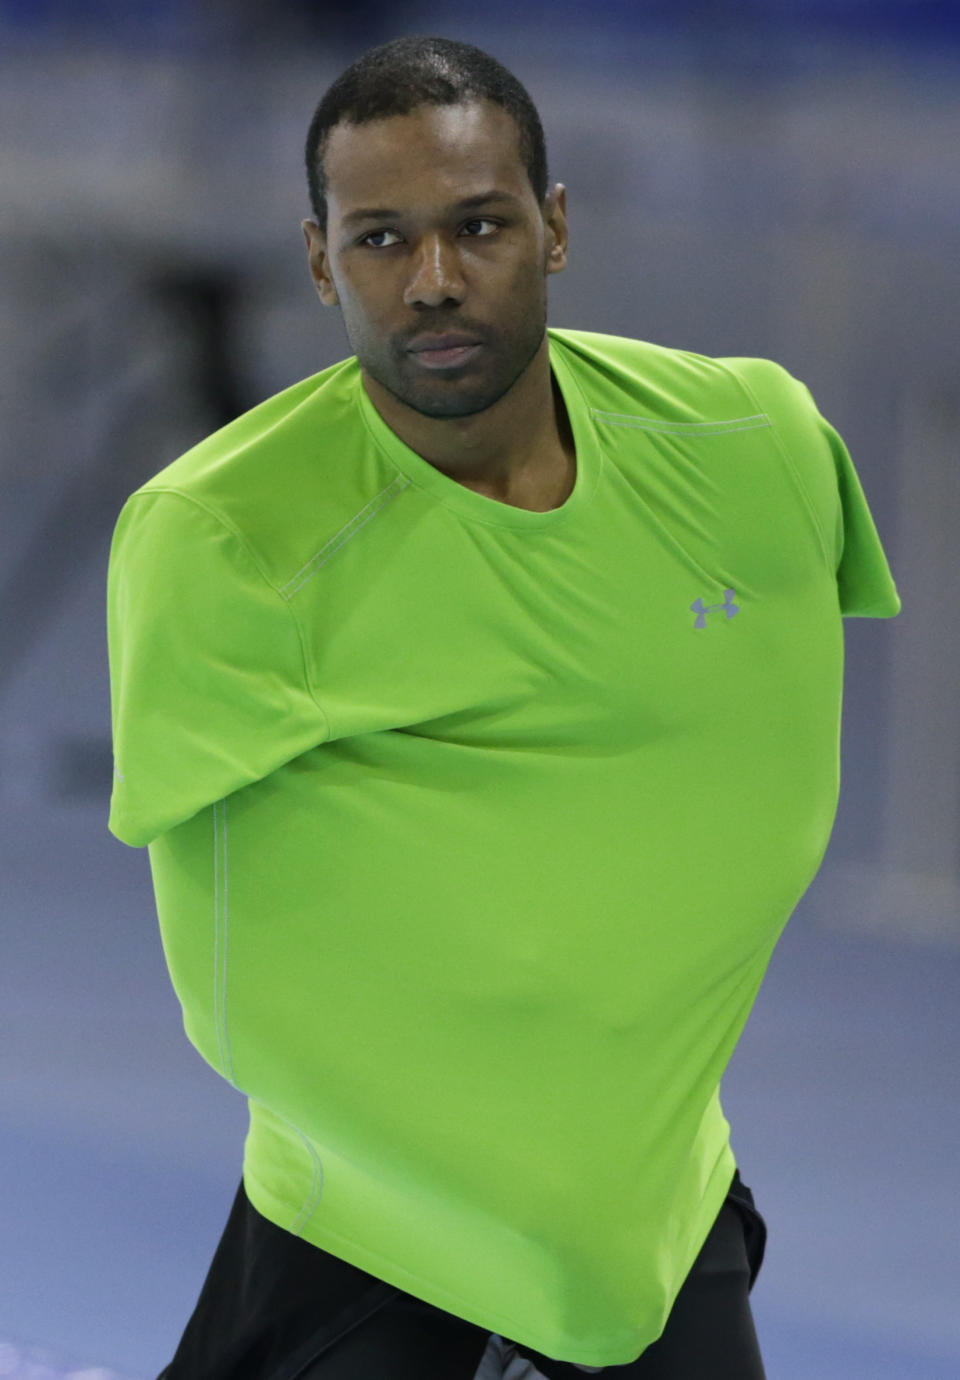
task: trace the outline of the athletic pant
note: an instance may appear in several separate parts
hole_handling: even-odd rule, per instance
[[[546,1357],[525,1345],[482,1328],[400,1290],[271,1223],[252,1206],[241,1183],[194,1312],[172,1360],[157,1380],[475,1380],[533,1380],[538,1374],[550,1380],[584,1380],[587,1368]],[[749,1299],[764,1253],[767,1227],[738,1171],[722,1208],[675,1301],[662,1336],[631,1363],[600,1368],[601,1380],[765,1380]]]

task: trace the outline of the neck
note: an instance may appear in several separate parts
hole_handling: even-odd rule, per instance
[[[430,418],[408,407],[362,370],[362,383],[377,411],[396,436],[429,463],[456,481],[503,497],[545,470],[575,459],[573,440],[563,398],[550,370],[548,338],[546,334],[536,354],[514,385],[494,404],[480,413],[458,418]]]

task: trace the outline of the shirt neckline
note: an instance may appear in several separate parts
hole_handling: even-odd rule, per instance
[[[572,430],[576,455],[576,476],[574,485],[565,502],[558,507],[541,512],[520,508],[489,497],[466,487],[439,470],[410,448],[391,430],[380,416],[363,387],[359,364],[355,362],[355,386],[362,418],[374,441],[413,483],[465,518],[491,525],[517,529],[540,530],[566,522],[575,517],[591,498],[599,478],[600,460],[595,430],[588,407],[565,354],[566,348],[553,331],[547,328],[550,366],[564,401]]]

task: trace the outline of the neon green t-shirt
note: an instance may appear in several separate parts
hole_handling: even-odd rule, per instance
[[[767,359],[717,359],[600,333],[550,329],[550,361],[573,427],[577,483],[562,507],[533,513],[468,490],[406,447],[376,413],[352,357],[284,390],[194,447],[131,496],[117,521],[109,575],[109,631],[116,772],[109,829],[129,845],[148,845],[164,949],[188,1036],[205,1059],[250,1100],[243,1180],[253,1205],[274,1223],[432,1304],[552,1357],[599,1366],[629,1363],[654,1341],[726,1195],[736,1166],[718,1088],[782,928],[819,869],[838,801],[844,615],[891,618],[902,606],[850,455],[800,382]]]

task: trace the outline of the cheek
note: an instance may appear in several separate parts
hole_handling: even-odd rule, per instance
[[[511,274],[507,290],[508,296],[519,305],[540,302],[545,293],[546,271],[545,265],[539,256],[522,263],[518,263]]]
[[[346,319],[361,325],[374,315],[372,295],[369,282],[357,279],[356,275],[341,275],[336,282],[340,307]]]
[[[372,322],[386,321],[402,291],[402,287],[389,272],[384,271],[384,265],[377,268],[353,268],[349,277],[344,279],[342,295],[350,301],[353,318]]]

